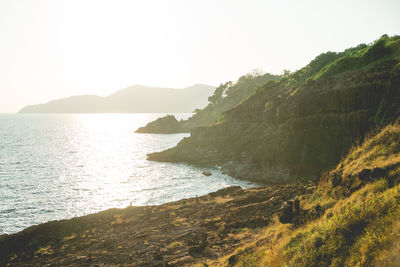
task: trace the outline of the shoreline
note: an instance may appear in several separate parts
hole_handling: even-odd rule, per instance
[[[179,265],[200,262],[206,259],[223,256],[233,252],[239,245],[249,241],[258,227],[265,226],[271,223],[273,216],[280,210],[282,203],[312,190],[301,184],[267,186],[258,188],[242,189],[238,186],[228,187],[200,197],[189,198],[154,206],[129,207],[122,209],[111,209],[88,215],[64,220],[52,221],[29,227],[24,230],[14,234],[0,236],[0,264],[5,265],[9,263],[14,266],[22,266],[28,264],[60,264],[72,266],[89,265],[97,263],[133,265],[169,266],[167,264]]]
[[[245,190],[245,189],[249,189],[258,188],[269,186],[278,185],[277,183],[273,184],[269,184],[261,180],[243,179],[239,177],[236,177],[215,166],[209,166],[197,165],[188,163],[180,162],[172,162],[172,164],[184,164],[190,166],[197,167],[205,170],[201,172],[201,176],[215,176],[215,172],[210,175],[206,175],[205,173],[209,173],[216,171],[220,174],[228,176],[233,179],[245,183],[239,183],[239,185],[226,184],[225,187],[221,187],[210,192],[198,195],[199,197],[208,195],[227,188],[234,187],[240,187]],[[152,204],[148,204],[130,205],[115,207],[110,207],[103,209],[98,209],[87,213],[58,218],[51,219],[26,226],[26,227],[14,232],[6,232],[0,233],[0,237],[9,235],[8,236],[20,233],[32,227],[56,221],[61,221],[70,220],[75,218],[79,218],[103,212],[109,210],[120,210],[125,209],[131,207],[139,207],[160,206],[171,203],[196,197],[194,195],[172,200],[168,200],[164,202],[165,200],[160,203]],[[285,183],[282,183],[283,186]],[[129,203],[129,201],[126,202]]]

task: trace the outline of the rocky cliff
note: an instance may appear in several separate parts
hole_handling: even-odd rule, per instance
[[[219,165],[229,174],[240,178],[270,182],[280,182],[303,177],[317,176],[323,171],[337,163],[355,142],[362,141],[367,132],[396,119],[400,110],[400,36],[390,37],[384,36],[370,45],[361,45],[339,53],[325,53],[318,57],[307,66],[280,81],[269,81],[239,105],[223,113],[216,124],[208,127],[199,127],[192,130],[190,137],[183,140],[174,148],[162,152],[149,154],[149,160],[180,162],[212,166]]]

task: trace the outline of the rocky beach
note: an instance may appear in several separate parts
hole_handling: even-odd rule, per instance
[[[281,209],[284,202],[295,198],[300,194],[312,193],[313,187],[297,184],[248,189],[244,190],[239,187],[229,187],[207,195],[178,201],[158,206],[128,207],[124,209],[113,209],[90,215],[66,220],[50,222],[28,228],[16,234],[0,236],[0,266],[6,266],[168,266],[176,266],[202,264],[210,260],[233,255],[237,248],[254,240],[260,230],[271,223],[276,215]]]

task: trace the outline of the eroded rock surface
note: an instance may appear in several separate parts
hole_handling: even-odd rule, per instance
[[[123,209],[113,209],[87,216],[60,221],[55,221],[31,227],[21,232],[11,235],[4,235],[0,237],[0,265],[25,266],[61,265],[66,266],[93,266],[97,264],[104,266],[114,266],[120,264],[124,266],[177,266],[194,263],[227,255],[240,245],[251,240],[256,231],[269,224],[273,215],[279,211],[283,202],[307,191],[302,185],[285,185],[243,190],[239,187],[231,187],[197,198],[186,199],[158,206],[130,207]]]

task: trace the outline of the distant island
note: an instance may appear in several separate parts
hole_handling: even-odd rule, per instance
[[[51,101],[45,104],[31,105],[22,108],[18,113],[167,113],[187,113],[192,112],[197,109],[205,107],[208,102],[208,97],[213,94],[215,87],[202,84],[197,84],[183,89],[178,89],[155,87],[150,87],[139,85],[135,85],[118,91],[110,96],[104,97],[93,95],[85,95],[73,96],[66,98]]]

